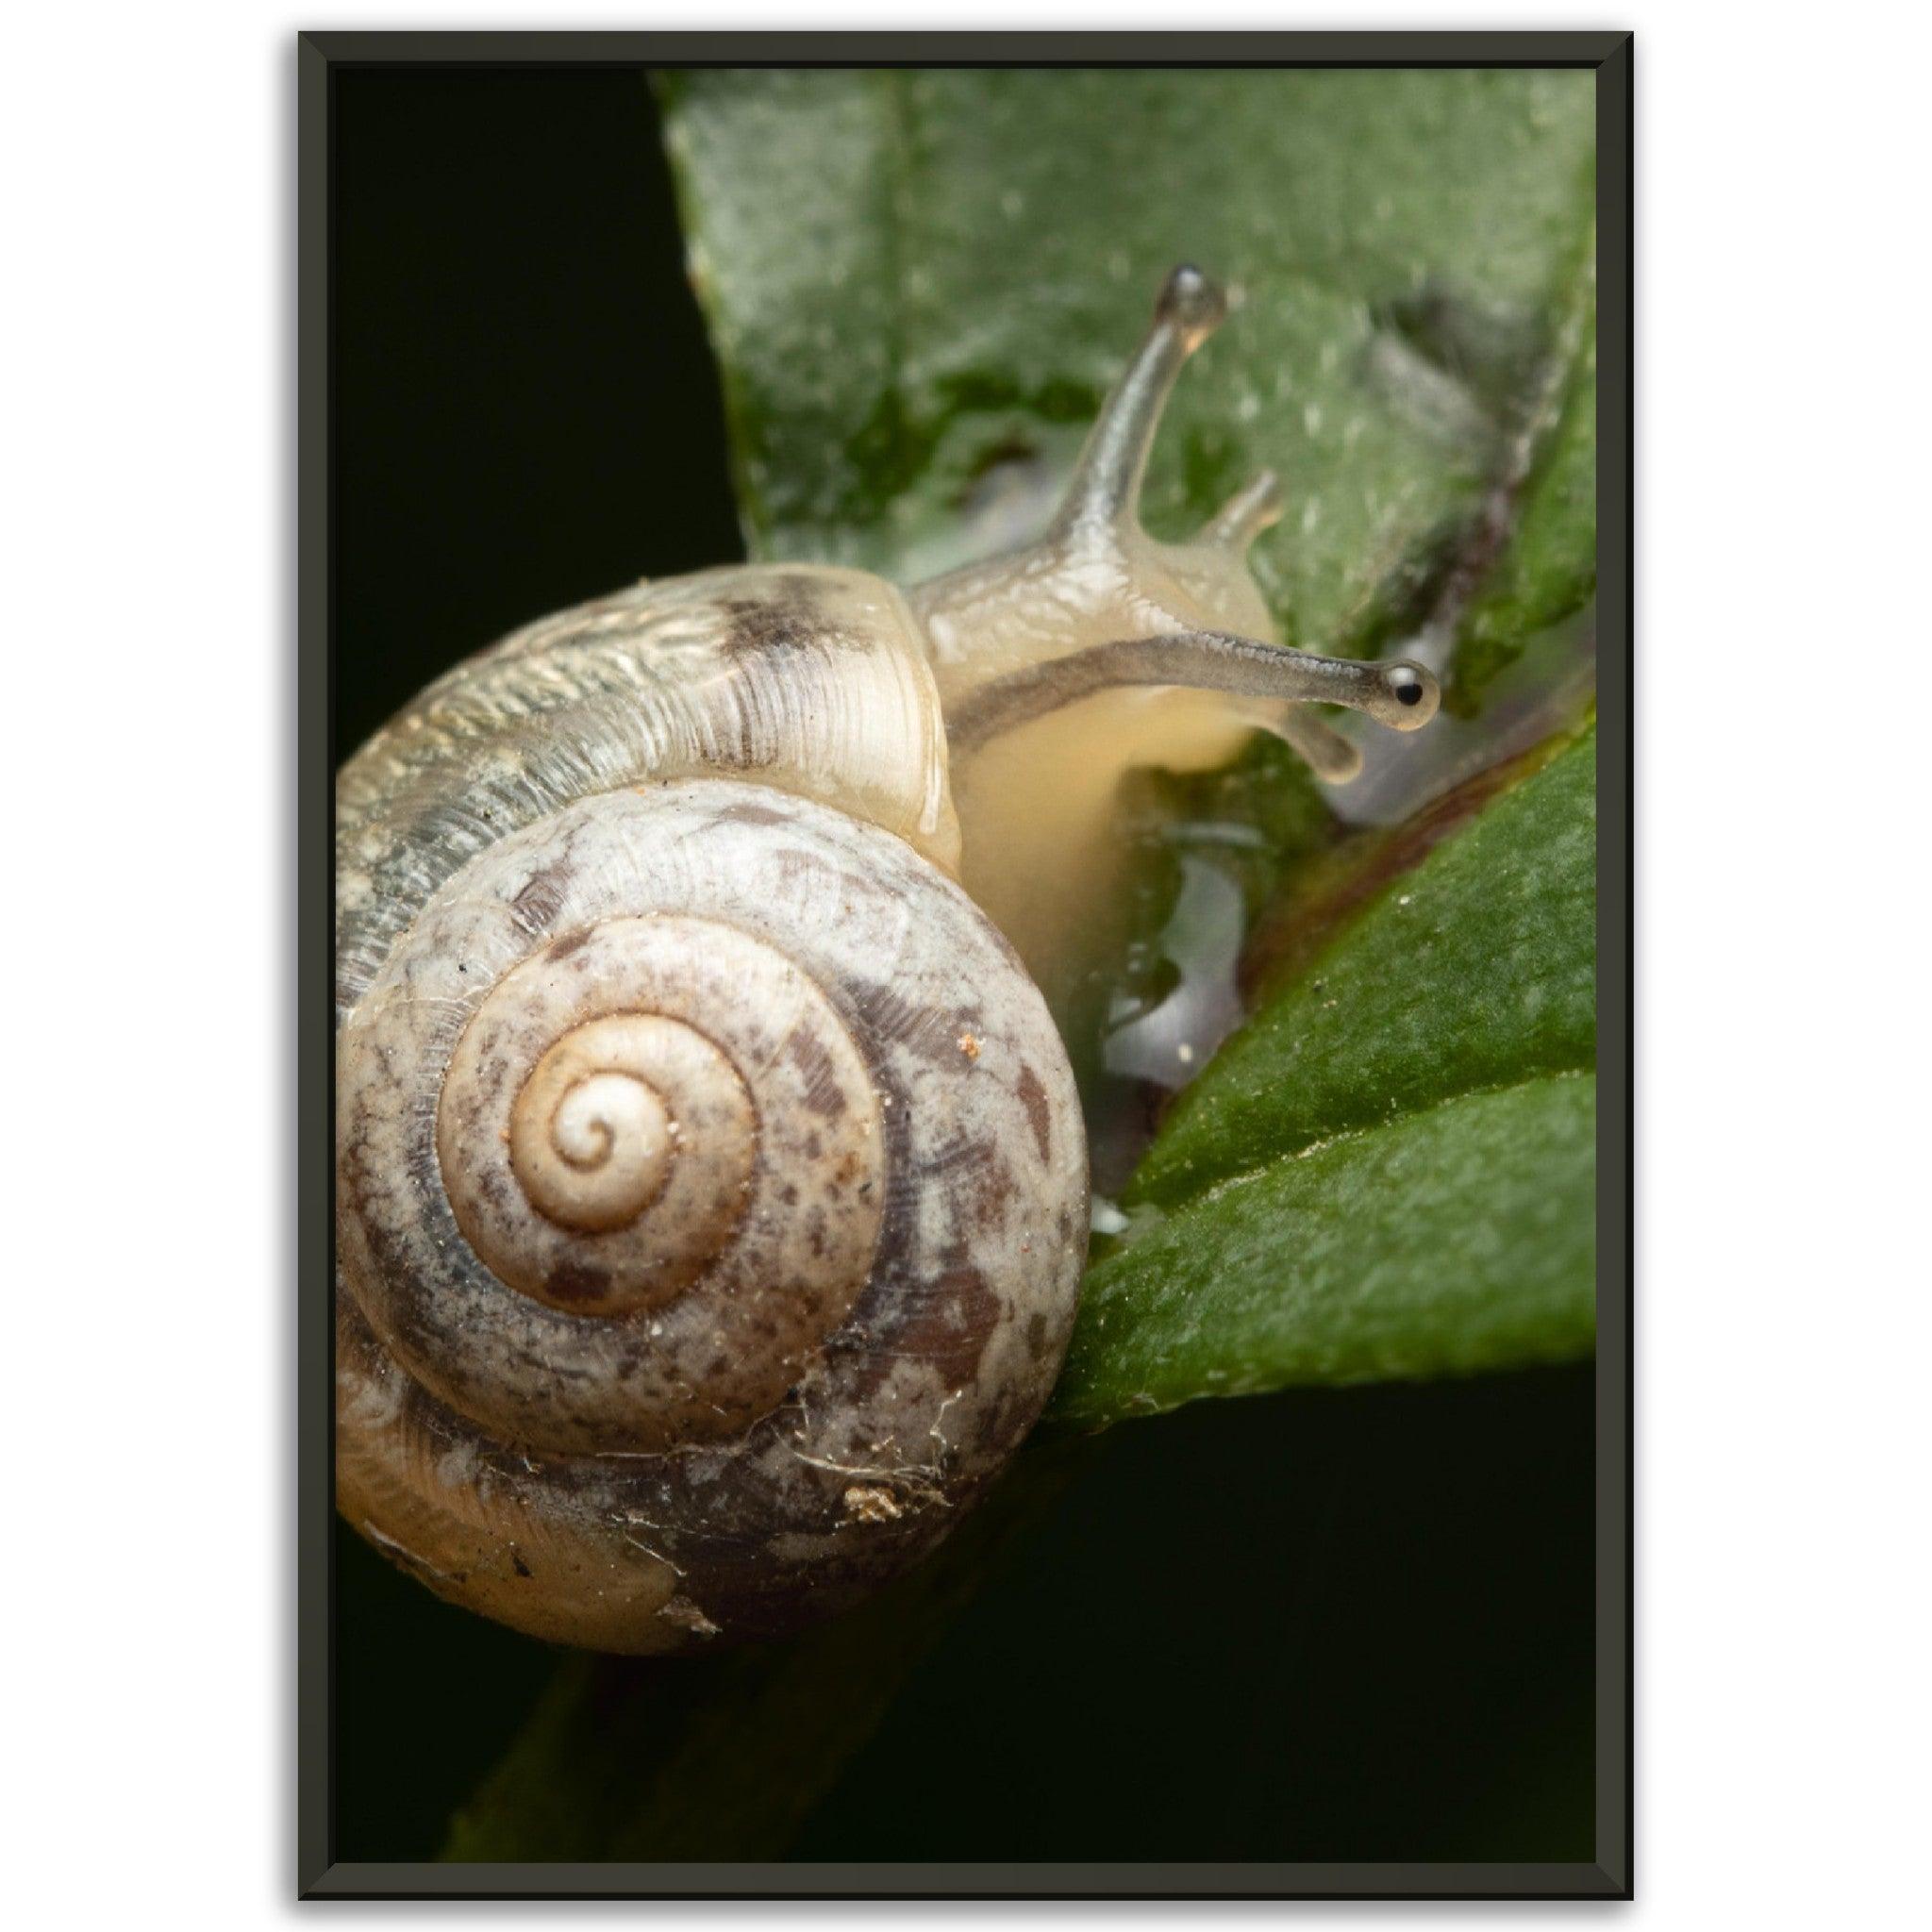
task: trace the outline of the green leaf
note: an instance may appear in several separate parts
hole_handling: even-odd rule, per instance
[[[1545,405],[1531,407],[1520,446],[1521,484],[1506,483],[1501,514],[1514,519],[1513,535],[1457,621],[1455,679],[1449,695],[1456,709],[1470,711],[1493,677],[1521,654],[1533,637],[1575,615],[1593,598],[1596,577],[1596,342],[1594,236],[1592,232],[1578,278],[1575,311],[1563,330]]]
[[[1098,1264],[1090,1274],[1077,1335],[1054,1404],[1057,1418],[1091,1424],[1165,1409],[1199,1396],[1255,1393],[1300,1383],[1338,1383],[1472,1371],[1587,1354],[1593,1341],[1594,1076],[1564,1074],[1455,1098],[1376,1129],[1324,1141],[1229,1181]]]
[[[1290,514],[1256,549],[1257,567],[1289,641],[1357,654],[1432,624],[1453,631],[1480,592],[1485,676],[1539,624],[1577,606],[1593,579],[1594,533],[1579,483],[1593,468],[1593,373],[1588,359],[1594,156],[1592,77],[1563,71],[711,71],[661,80],[697,287],[722,363],[744,513],[755,554],[857,560],[898,576],[924,574],[1017,540],[1040,522],[1101,397],[1137,338],[1162,274],[1187,258],[1241,286],[1247,299],[1178,390],[1147,481],[1149,526],[1177,533],[1265,464],[1284,475]]]
[[[1595,737],[1593,728],[1544,769],[1497,798],[1473,824],[1393,881],[1296,981],[1279,991],[1181,1096],[1136,1176],[1127,1199],[1174,1206],[1215,1182],[1346,1130],[1380,1124],[1454,1094],[1593,1065],[1595,1028]]]
[[[1091,1269],[1056,1414],[1091,1423],[1171,1406],[1197,1395],[1496,1366],[1587,1352],[1593,1335],[1595,735],[1592,727],[1407,872],[1399,872],[1268,1000],[1178,1101],[1125,1194],[1135,1212],[1125,1242]]]

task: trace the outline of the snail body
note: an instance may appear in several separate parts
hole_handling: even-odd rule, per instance
[[[525,628],[433,684],[348,762],[338,784],[337,1505],[369,1540],[443,1595],[538,1636],[600,1649],[648,1653],[771,1635],[843,1606],[926,1552],[991,1482],[1043,1408],[1071,1334],[1090,1212],[1080,1102],[1046,1002],[1001,928],[997,856],[973,857],[1003,788],[962,815],[958,777],[1030,726],[1075,711],[1202,685],[1208,735],[1267,724],[1339,773],[1342,741],[1291,708],[1325,698],[1407,726],[1434,709],[1434,683],[1413,666],[1341,664],[1276,647],[1240,554],[1274,505],[1266,481],[1239,497],[1193,545],[1156,546],[1134,521],[1139,478],[1166,388],[1221,309],[1212,285],[1189,269],[1169,277],[1146,345],[1102,414],[1063,513],[1040,547],[904,591],[865,572],[813,565],[729,568],[637,587]]]

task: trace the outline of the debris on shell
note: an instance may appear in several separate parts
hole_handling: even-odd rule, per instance
[[[874,1485],[853,1485],[844,1491],[842,1499],[848,1520],[864,1523],[880,1523],[897,1520],[905,1512],[890,1489]]]
[[[713,1637],[721,1634],[721,1626],[707,1616],[701,1608],[688,1598],[675,1595],[661,1607],[658,1614],[661,1619],[702,1638]]]

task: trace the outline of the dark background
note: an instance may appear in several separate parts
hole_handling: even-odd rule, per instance
[[[336,291],[337,754],[344,757],[428,679],[515,625],[631,581],[731,561],[744,554],[727,471],[717,373],[682,266],[682,241],[650,90],[635,71],[411,70],[354,72],[337,77]]]
[[[941,1641],[792,1847],[799,1857],[924,1859],[1587,1859],[1592,1857],[1593,1369],[1588,1365],[1462,1383],[1317,1391],[1204,1405],[1111,1431],[1077,1482]],[[336,78],[336,743],[344,755],[426,679],[520,623],[625,583],[740,557],[715,368],[684,275],[675,212],[649,89],[634,71],[344,72]],[[338,1525],[336,1857],[376,1860],[433,1857],[449,1816],[516,1733],[559,1655],[440,1603]]]

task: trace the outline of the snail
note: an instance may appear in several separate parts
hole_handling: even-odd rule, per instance
[[[1086,716],[1091,754],[1065,786],[1091,791],[1117,763],[1156,755],[1191,703],[1202,745],[1267,724],[1331,778],[1351,769],[1348,742],[1300,706],[1343,704],[1398,729],[1424,724],[1439,694],[1420,666],[1333,660],[1277,646],[1244,552],[1280,506],[1264,475],[1186,544],[1156,542],[1138,525],[1138,491],[1161,408],[1184,360],[1224,316],[1221,290],[1186,266],[1168,276],[1143,345],[1103,408],[1052,526],[1035,546],[902,591],[861,570],[808,564],[727,567],[625,590],[525,627],[437,680],[350,758],[339,776],[337,882],[337,1500],[350,1524],[443,1596],[540,1638],[602,1650],[650,1654],[766,1637],[839,1609],[925,1554],[984,1491],[1040,1416],[1070,1340],[1091,1214],[1081,1107],[1049,1006],[1000,925],[1025,913],[1001,879],[996,752],[1046,722]],[[1026,847],[1029,891],[1052,900],[1080,859],[1070,840],[1055,880],[1049,842]]]

